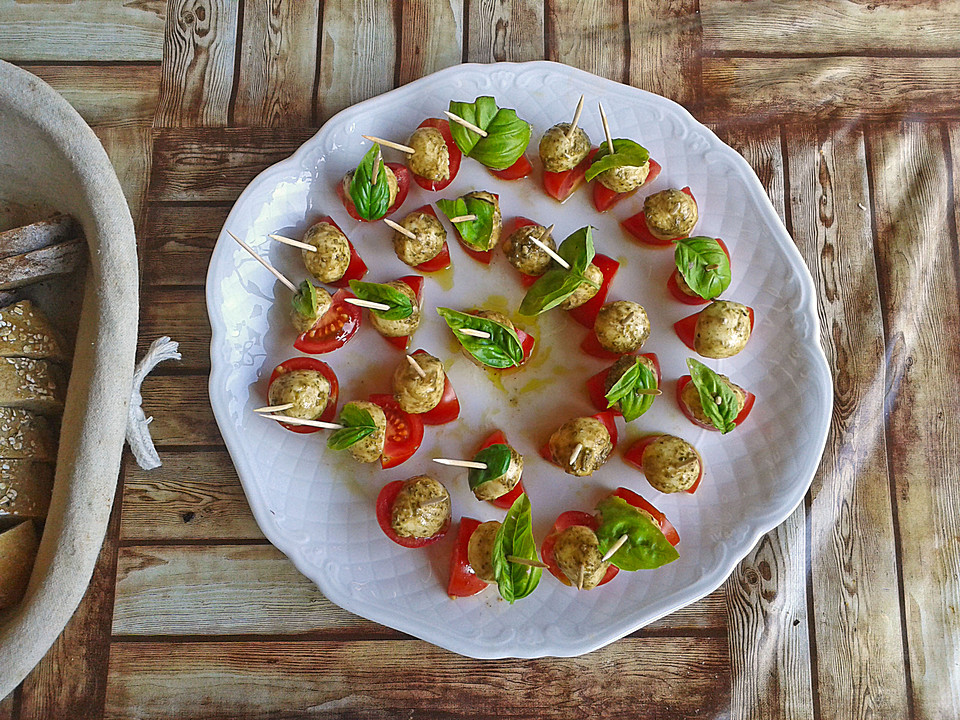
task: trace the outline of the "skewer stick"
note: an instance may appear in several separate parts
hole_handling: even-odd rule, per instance
[[[487,469],[487,465],[481,462],[469,461],[456,459],[440,458],[434,458],[433,461],[439,464],[448,466],[469,468],[470,469]]]
[[[577,586],[578,591],[582,591],[585,578],[585,567],[581,563],[579,570]]]
[[[688,468],[699,466],[699,462],[700,462],[698,458],[691,458],[691,459],[678,466],[674,466],[672,475],[676,475]]]
[[[571,124],[566,134],[568,139],[572,136],[576,129],[582,112],[584,101],[584,95],[581,95]]]
[[[472,123],[460,117],[449,111],[444,111],[447,117],[451,120],[476,133],[483,137],[487,137],[488,133]]]
[[[371,185],[375,185],[377,181],[382,160],[382,156],[381,149],[378,144],[376,155],[375,155],[373,167],[371,175]]]
[[[719,269],[720,265],[718,264],[712,264],[705,267],[706,270],[715,270]]]
[[[390,306],[386,304],[372,301],[365,300],[358,298],[346,297],[348,298],[344,298],[344,302],[357,306],[375,310],[386,311],[390,310]]]
[[[362,135],[363,138],[375,143],[409,154],[413,154],[416,152],[412,147],[373,136],[366,135]]]
[[[307,251],[312,252],[316,252],[319,250],[316,246],[276,234],[269,234],[268,237],[281,243]]]
[[[584,447],[582,443],[577,443],[572,452],[569,461],[569,465],[572,466],[574,465]]]
[[[658,387],[653,389],[638,389],[633,392],[638,395],[654,396],[658,396],[662,395],[662,391]]]
[[[469,214],[465,215],[459,216],[449,219],[451,223],[456,223],[460,222],[473,221],[477,219],[477,216],[474,214]]]
[[[435,496],[422,502],[420,508],[443,504],[447,500],[446,496]]]
[[[602,562],[607,562],[623,545],[628,539],[628,534],[623,534],[601,559]]]
[[[509,562],[531,567],[548,568],[548,565],[538,560],[532,560],[512,555],[508,555],[504,558]]]
[[[474,329],[470,328],[463,328],[459,330],[459,332],[466,335],[483,339],[489,339],[491,336],[489,332]]]
[[[274,413],[281,412],[290,408],[295,405],[292,403],[285,403],[278,405],[270,406],[266,406],[254,409],[254,412],[259,413]]]
[[[598,102],[599,109],[608,147],[608,151],[611,156],[614,152],[613,142],[609,126],[608,121],[601,103]]]
[[[322,421],[297,418],[289,416],[274,414],[265,414],[260,416],[293,425],[300,425],[336,430],[343,429],[344,425]]]
[[[390,227],[401,234],[413,240],[417,240],[417,235],[403,226],[388,218],[383,218],[383,222],[389,227]]]
[[[275,268],[271,265],[263,258],[249,245],[231,232],[227,230],[227,233],[264,267],[269,271],[293,293],[297,293],[298,289],[294,284]]]
[[[416,371],[420,378],[426,378],[427,374],[412,355],[406,355],[407,362],[411,365],[412,368]]]
[[[543,250],[555,261],[565,269],[569,270],[571,267],[569,263],[560,256],[556,252],[543,242],[544,239],[550,236],[555,226],[556,225],[551,225],[542,232],[539,237],[530,236],[530,240],[536,245]]]

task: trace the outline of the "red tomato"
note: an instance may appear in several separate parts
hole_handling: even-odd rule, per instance
[[[703,305],[707,304],[711,301],[696,295],[691,295],[683,291],[680,287],[678,280],[680,274],[678,269],[675,267],[668,280],[667,285],[668,290],[673,297],[680,302],[689,305]],[[730,253],[724,242],[720,238],[716,238],[716,240],[726,255],[730,260]]]
[[[269,395],[269,386],[281,375],[291,371],[300,370],[311,370],[319,372],[328,380],[331,389],[327,406],[318,419],[327,422],[332,422],[336,415],[339,390],[338,380],[332,369],[325,363],[314,358],[304,357],[294,357],[278,365],[273,371],[268,382],[268,397]],[[307,434],[317,432],[321,428],[280,423],[284,428],[296,433]]]
[[[426,412],[418,414],[423,424],[432,426],[441,425],[451,422],[459,417],[460,409],[460,403],[450,380],[446,375],[443,394],[437,406]],[[419,349],[412,353],[414,357],[421,354],[426,354],[425,350]]]
[[[673,326],[678,337],[687,347],[696,352],[695,345],[695,339],[696,327],[699,316],[699,312],[678,321]],[[753,309],[748,307],[750,322],[751,334],[753,330],[755,318]]]
[[[521,155],[515,163],[509,167],[502,170],[488,169],[491,173],[500,179],[510,181],[524,178],[532,173],[532,166],[525,155]]]
[[[676,397],[678,405],[686,417],[694,424],[707,430],[714,431],[720,431],[711,423],[704,423],[697,419],[688,405],[682,400],[682,392],[686,386],[692,379],[690,375],[685,375],[680,378],[677,383]],[[739,427],[749,414],[755,403],[755,395],[747,391],[744,405],[733,422]]]
[[[346,270],[341,278],[328,284],[337,287],[343,288],[348,287],[350,280],[361,280],[367,272],[367,266],[360,257],[352,243],[347,240],[350,251],[350,261]],[[324,222],[333,226],[345,236],[345,234],[335,221],[329,216],[324,216],[317,221]]]
[[[406,548],[420,548],[435,543],[445,536],[451,524],[449,516],[443,528],[434,535],[426,538],[402,537],[396,534],[392,527],[391,522],[392,507],[405,481],[398,480],[388,483],[383,487],[378,495],[376,503],[376,516],[379,524],[385,535],[394,542]]]
[[[634,190],[624,193],[617,193],[607,188],[597,181],[594,182],[593,197],[593,203],[598,212],[604,212],[610,209],[619,203],[635,194],[639,189],[648,185],[655,181],[659,175],[662,168],[652,157],[649,161],[650,165],[650,169],[647,177],[643,184]]]
[[[671,245],[675,239],[679,239],[688,236],[683,235],[676,238],[664,239],[657,237],[650,232],[644,210],[632,216],[621,222],[621,226],[638,241],[648,246],[655,247],[667,247]],[[684,187],[681,191],[685,193],[695,200],[689,187]]]
[[[612,408],[608,408],[605,385],[607,376],[611,368],[609,367],[604,370],[591,377],[586,381],[586,385],[590,399],[594,406],[599,411],[605,411],[609,409],[615,416],[623,416],[620,411]],[[658,356],[654,353],[647,353],[640,356],[647,358],[654,363],[658,387],[661,383],[662,376]]]
[[[638,494],[624,487],[619,487],[612,495],[619,497],[635,507],[650,513],[658,524],[665,537],[673,546],[677,546],[680,540],[679,535],[675,528],[666,517],[663,513],[658,510],[650,503]]]
[[[619,262],[605,255],[595,255],[593,262],[601,272],[603,276],[600,289],[594,297],[582,305],[567,311],[571,317],[585,327],[592,329],[598,313],[605,302],[611,284],[620,267]]]
[[[310,330],[300,334],[294,342],[294,347],[302,352],[310,354],[325,354],[340,348],[350,340],[360,327],[362,314],[361,308],[343,301],[348,297],[355,297],[348,290],[340,289],[333,295],[331,307]]]
[[[509,509],[513,503],[524,491],[522,480],[521,479],[513,489],[504,495],[489,501],[492,504],[502,509]],[[508,444],[505,434],[499,430],[495,430],[478,448],[476,454],[492,445],[499,444]]]
[[[415,269],[427,273],[435,272],[447,269],[451,266],[451,262],[448,243],[445,240],[443,246],[439,254],[430,260],[415,266]]]
[[[614,413],[609,410],[605,410],[592,416],[590,416],[602,422],[606,428],[610,437],[613,448],[615,449],[618,441],[618,431],[616,425]],[[543,458],[552,463],[559,466],[550,449],[549,443],[549,439],[539,450],[539,453]]]
[[[627,353],[616,353],[606,350],[600,344],[592,328],[588,334],[581,343],[580,348],[587,354],[594,357],[605,360],[615,360]]]
[[[435,118],[429,118],[420,123],[418,128],[431,127],[440,131],[443,136],[449,155],[449,175],[447,179],[439,181],[434,181],[411,172],[414,181],[421,187],[429,191],[439,191],[447,187],[455,178],[459,170],[463,154],[453,140],[448,121]]]
[[[637,468],[643,472],[642,456],[644,451],[649,444],[662,435],[658,434],[652,434],[639,439],[624,453],[624,460],[629,464]],[[693,494],[699,486],[703,478],[704,472],[704,465],[702,457],[697,452],[700,462],[700,472],[694,484],[684,492],[689,494]]]
[[[565,202],[578,188],[582,183],[586,172],[592,162],[594,156],[599,149],[593,148],[579,165],[570,170],[559,172],[543,172],[543,186],[546,193],[560,203]]]
[[[453,599],[460,597],[468,597],[479,593],[487,587],[488,583],[478,578],[469,563],[468,552],[469,539],[481,523],[475,519],[463,517],[460,522],[455,545],[449,562],[450,575],[447,593]]]
[[[392,214],[403,204],[409,191],[411,173],[404,165],[397,163],[385,163],[395,174],[398,184],[398,191],[394,202],[387,210],[384,216]],[[372,222],[380,220],[383,216],[370,220],[362,218],[357,211],[354,203],[348,192],[346,192],[342,181],[337,183],[336,188],[337,194],[347,212],[353,219],[363,222]]]
[[[562,532],[570,527],[579,525],[587,527],[596,532],[599,526],[597,519],[592,515],[579,511],[566,511],[559,516],[541,546],[541,559],[548,567],[549,572],[564,584],[568,586],[573,586],[571,582],[559,567],[556,561],[554,553],[554,547],[557,539]],[[610,565],[598,586],[605,584],[618,574],[619,570],[616,566]]]
[[[408,285],[414,292],[418,306],[422,306],[422,292],[424,284],[424,279],[420,276],[405,276],[397,279]],[[411,336],[406,336],[390,337],[382,336],[391,345],[403,352],[408,348]]]
[[[423,437],[423,423],[419,416],[409,414],[402,410],[392,395],[386,394],[374,394],[369,397],[369,401],[379,406],[385,413],[387,425],[385,435],[384,447],[381,458],[381,465],[384,470],[400,465],[411,457],[420,447]]]
[[[515,328],[516,333],[520,342],[523,352],[523,359],[521,364],[525,364],[530,358],[534,350],[536,341],[534,337],[519,328]]]

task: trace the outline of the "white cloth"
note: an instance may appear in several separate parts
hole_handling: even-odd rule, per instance
[[[139,466],[146,470],[154,469],[162,465],[153,443],[148,426],[154,417],[146,418],[141,406],[142,402],[141,386],[147,375],[161,362],[167,360],[181,360],[181,355],[178,351],[178,343],[165,336],[157,339],[150,346],[146,354],[137,365],[135,369],[126,429],[126,440],[130,447]]]

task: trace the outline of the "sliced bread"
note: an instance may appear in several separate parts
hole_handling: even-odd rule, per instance
[[[0,407],[0,459],[28,459],[52,462],[56,461],[57,444],[52,423],[48,419],[23,409]]]
[[[22,357],[40,359],[48,359],[61,362],[67,358],[55,331],[45,316],[27,299],[0,310],[0,357]]]
[[[46,415],[63,413],[64,391],[61,372],[57,366],[48,361],[28,358],[0,358],[0,406],[19,408]]]
[[[41,520],[45,519],[49,506],[54,476],[54,465],[28,460],[0,460],[0,527],[8,526],[20,519],[32,519]]]

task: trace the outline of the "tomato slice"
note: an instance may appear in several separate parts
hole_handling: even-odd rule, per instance
[[[487,587],[488,583],[478,578],[469,563],[468,556],[469,539],[480,525],[481,521],[471,518],[463,517],[460,521],[455,545],[449,563],[449,577],[447,593],[452,599],[476,595]]]
[[[607,188],[597,181],[594,182],[593,197],[593,203],[598,212],[605,212],[624,200],[636,194],[639,190],[655,181],[663,168],[652,158],[649,160],[650,168],[648,175],[643,184],[628,192],[624,193],[618,193]]]
[[[612,495],[619,497],[630,504],[651,514],[654,518],[668,542],[675,546],[679,545],[680,538],[678,532],[662,512],[657,509],[640,495],[624,487],[619,487]]]
[[[417,414],[423,424],[433,426],[442,425],[451,422],[459,417],[460,405],[458,398],[450,380],[449,376],[445,376],[445,381],[443,394],[437,406],[426,412]],[[425,350],[419,349],[412,353],[414,357],[421,354],[427,354]]]
[[[329,382],[331,389],[327,406],[318,419],[327,422],[333,421],[336,416],[339,390],[338,380],[333,370],[325,363],[317,359],[308,357],[294,357],[279,364],[272,372],[268,382],[268,397],[269,395],[269,386],[281,375],[294,370],[313,370],[321,373]],[[306,434],[317,432],[322,428],[288,424],[280,422],[281,426],[295,433]]]
[[[608,410],[616,416],[622,416],[622,413],[618,410],[607,406],[605,383],[612,366],[611,366],[591,377],[586,381],[586,386],[591,402],[597,410],[603,412]],[[658,356],[654,353],[647,353],[639,356],[650,359],[655,367],[658,387],[661,383],[662,377]]]
[[[414,292],[418,305],[422,307],[422,292],[424,285],[424,279],[420,276],[405,276],[397,279],[408,285]],[[382,336],[388,343],[404,353],[409,346],[411,336],[407,336],[400,336],[392,337]]]
[[[514,488],[504,495],[489,501],[493,505],[502,509],[509,509],[513,503],[524,491],[522,479],[520,480]],[[477,449],[475,455],[486,448],[496,444],[508,444],[505,434],[500,430],[495,430]]]
[[[606,428],[610,437],[613,448],[614,450],[618,442],[618,432],[615,420],[615,416],[613,412],[609,410],[604,410],[592,416],[590,416],[602,422]],[[540,448],[538,452],[544,459],[553,464],[559,466],[550,449],[548,440]]]
[[[649,229],[644,210],[632,216],[621,222],[621,226],[638,241],[643,244],[651,247],[660,248],[670,246],[674,240],[688,237],[688,235],[682,235],[675,238],[665,239],[660,238],[652,234]],[[689,187],[685,187],[680,190],[696,201]]]
[[[624,461],[643,472],[642,456],[644,451],[649,444],[662,435],[660,434],[653,434],[641,438],[634,443],[624,454]],[[692,486],[684,492],[692,495],[700,485],[704,475],[704,465],[702,457],[697,451],[698,457],[700,461],[700,471],[696,480]]]
[[[674,325],[675,332],[680,340],[690,349],[696,353],[695,340],[696,327],[700,312],[677,321]],[[754,328],[755,316],[753,308],[748,307],[750,322],[751,334]]]
[[[593,148],[581,162],[576,167],[566,171],[558,172],[543,172],[543,186],[546,193],[551,197],[561,203],[565,202],[578,188],[584,180],[585,174],[599,148]]]
[[[427,118],[417,128],[431,127],[440,131],[443,136],[448,152],[449,160],[449,175],[447,179],[439,181],[434,181],[418,175],[410,171],[413,180],[422,188],[429,191],[439,191],[447,187],[455,178],[459,171],[462,159],[462,154],[459,148],[453,140],[448,121],[436,118]]]
[[[612,282],[620,267],[619,262],[605,255],[595,255],[593,262],[602,273],[603,277],[600,288],[596,295],[584,304],[568,311],[569,315],[584,327],[593,328],[597,315],[605,302]]]
[[[349,287],[349,280],[361,280],[366,274],[368,269],[366,265],[360,257],[350,239],[347,240],[350,251],[350,261],[346,270],[341,278],[328,284],[335,287],[342,288]],[[329,216],[324,216],[317,221],[324,222],[333,226],[346,237],[339,225]]]
[[[692,379],[690,375],[684,375],[677,381],[676,398],[678,405],[683,413],[691,422],[699,427],[712,431],[720,431],[711,423],[703,423],[694,415],[690,407],[682,398],[683,390]],[[746,419],[755,403],[755,394],[747,392],[744,404],[734,421],[735,425],[739,427],[744,420]]]
[[[615,353],[607,350],[601,346],[595,332],[591,329],[582,342],[580,346],[585,353],[596,358],[606,360],[615,360],[628,353]]]
[[[503,180],[509,181],[521,179],[531,174],[533,169],[531,164],[525,155],[521,155],[515,163],[509,167],[502,170],[488,169],[493,175]]]
[[[523,359],[521,364],[525,364],[530,358],[534,350],[536,342],[535,338],[531,335],[519,328],[515,328],[516,333],[519,340],[523,351]]]
[[[541,559],[548,567],[549,572],[565,585],[572,587],[572,583],[559,567],[555,559],[554,548],[557,539],[562,532],[570,527],[579,525],[587,527],[596,532],[599,526],[597,519],[593,515],[580,511],[566,511],[559,516],[541,546]],[[598,583],[598,587],[607,583],[615,577],[619,571],[617,567],[611,564],[608,568],[602,580]]]
[[[668,279],[667,286],[668,290],[673,297],[680,302],[689,305],[703,305],[707,304],[711,301],[696,295],[691,295],[681,289],[678,281],[680,274],[679,269],[675,268]],[[725,244],[720,238],[716,238],[716,240],[726,255],[729,261],[730,257],[729,250]]]
[[[302,352],[315,355],[329,353],[343,346],[355,335],[361,324],[362,312],[360,308],[345,302],[345,298],[354,297],[348,290],[340,289],[333,296],[331,306],[310,330],[300,334],[294,342],[294,347]]]
[[[391,522],[392,507],[405,481],[396,480],[386,484],[379,493],[376,502],[376,515],[378,523],[386,536],[395,543],[407,548],[420,548],[435,543],[445,536],[449,529],[451,524],[449,516],[443,527],[434,535],[426,538],[402,537],[396,534],[392,527]]]
[[[424,430],[420,416],[409,414],[402,410],[392,395],[388,394],[374,394],[369,397],[369,401],[379,406],[385,413],[387,425],[385,436],[384,447],[381,458],[381,465],[384,470],[400,465],[411,457],[419,448],[422,442]]]
[[[392,163],[385,163],[395,174],[398,184],[398,191],[394,202],[387,210],[383,216],[369,220],[360,216],[351,197],[344,189],[342,181],[337,183],[336,192],[341,202],[352,219],[362,222],[375,222],[395,212],[404,202],[409,191],[411,173],[403,164]]]

